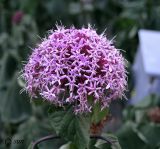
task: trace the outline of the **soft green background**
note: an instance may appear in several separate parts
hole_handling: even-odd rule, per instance
[[[21,75],[19,73],[28,57],[31,52],[31,48],[35,47],[36,43],[40,42],[41,38],[45,37],[47,31],[55,28],[55,24],[63,25],[67,27],[73,25],[77,27],[87,26],[89,24],[96,28],[98,33],[102,33],[106,28],[107,38],[116,40],[115,44],[118,48],[124,50],[123,54],[128,61],[128,71],[130,71],[138,44],[138,40],[137,33],[140,28],[156,30],[160,30],[160,0],[78,0],[0,0],[0,148],[23,149],[27,148],[31,141],[35,140],[40,137],[52,133],[47,117],[47,113],[48,105],[43,104],[43,107],[38,103],[34,104],[30,102],[30,98],[25,93],[19,94],[24,85],[23,81],[16,79]],[[160,135],[159,137],[160,131],[159,125],[140,118],[138,122],[134,119],[136,116],[145,115],[145,110],[153,106],[159,106],[158,102],[149,104],[147,108],[143,106],[147,103],[141,103],[142,106],[140,110],[134,107],[127,107],[125,110],[123,125],[117,132],[122,148],[127,149],[152,149],[160,147]],[[49,141],[40,145],[39,148],[57,148],[66,141],[61,140],[57,140],[55,141]],[[22,20],[17,24],[14,23],[12,18],[17,11],[22,11],[24,14]],[[129,73],[128,88],[127,97],[130,98],[133,88],[133,82],[132,73]],[[9,143],[4,143],[9,137],[12,140],[21,139],[25,141],[21,144]],[[122,108],[128,102],[124,100],[120,101]],[[152,100],[156,100],[152,97],[148,98]]]

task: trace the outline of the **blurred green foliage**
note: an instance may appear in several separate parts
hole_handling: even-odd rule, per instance
[[[124,120],[122,128],[117,132],[117,135],[119,139],[119,141],[123,149],[136,149],[134,148],[141,149],[159,149],[160,147],[160,117],[155,116],[158,115],[160,111],[160,109],[159,107],[157,111],[156,109],[160,106],[160,97],[157,97],[152,95],[147,97],[139,103],[134,106],[129,106],[125,109],[123,114],[124,116]],[[152,114],[151,112],[152,109]]]
[[[118,48],[126,51],[124,55],[129,62],[128,65],[128,71],[130,71],[130,67],[133,61],[138,44],[137,32],[141,28],[160,30],[160,1],[156,0],[77,0],[13,0],[0,0],[0,148],[5,148],[18,149],[27,148],[30,142],[45,134],[49,134],[51,128],[49,126],[46,118],[47,116],[45,112],[49,105],[35,107],[34,103],[30,103],[30,98],[24,93],[20,94],[19,92],[24,85],[23,81],[17,79],[20,75],[19,73],[28,56],[31,52],[31,48],[34,48],[41,39],[40,37],[44,37],[47,30],[54,29],[56,23],[61,24],[67,27],[72,25],[79,27],[85,26],[90,23],[94,27],[96,28],[98,33],[104,32],[105,28],[109,39],[116,39],[115,43]],[[128,133],[132,135],[128,138],[133,144],[132,140],[144,145],[146,142],[138,138],[136,132],[130,128],[134,125],[133,122],[125,123],[126,127],[122,133]],[[43,144],[38,148],[57,148],[65,141],[53,141],[49,143]],[[24,139],[25,143],[21,144],[5,143],[6,137],[10,137]],[[144,125],[139,128],[143,131],[145,129],[152,130],[153,125],[149,123],[148,125]],[[21,16],[17,22],[14,18],[17,12],[22,12]],[[132,81],[129,75],[129,89],[131,85]],[[139,130],[136,126],[136,131],[140,131]],[[127,148],[130,149],[131,143]],[[156,125],[153,129],[157,129]]]

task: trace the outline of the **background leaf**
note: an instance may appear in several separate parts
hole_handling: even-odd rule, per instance
[[[141,141],[141,137],[140,139],[138,135],[134,130],[134,129],[136,126],[135,124],[129,121],[128,122],[124,124],[122,128],[117,132],[117,137],[118,135],[120,146],[121,144],[122,149],[129,149],[127,148],[132,149],[153,149],[152,147],[148,145],[142,140]]]
[[[77,149],[77,148],[73,143],[69,142],[68,143],[63,145],[58,149]]]
[[[31,117],[27,122],[21,125],[20,126],[17,133],[13,136],[12,140],[20,139],[24,140],[24,142],[20,144],[11,144],[11,149],[20,149],[33,146],[32,145],[32,141],[33,142],[41,138],[51,134],[52,129],[51,128],[47,119],[43,119],[43,120],[35,118],[36,117]],[[51,140],[48,140],[39,144],[38,147],[38,149],[42,149],[46,148],[47,149],[58,149],[61,145],[65,143],[62,139],[55,139]]]
[[[15,75],[4,97],[1,102],[1,111],[3,114],[1,116],[2,120],[9,123],[17,123],[22,121],[29,117],[31,113],[31,106],[28,99],[27,95],[23,93],[24,94],[20,94],[20,88],[17,83],[17,75]]]
[[[121,147],[119,143],[118,138],[112,134],[102,134],[102,136],[108,140],[110,140],[108,141],[112,143],[111,144],[107,143],[106,142],[102,140],[98,140],[96,144],[95,145],[97,148],[102,149],[121,149]]]

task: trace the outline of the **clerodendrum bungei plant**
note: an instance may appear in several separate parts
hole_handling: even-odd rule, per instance
[[[98,144],[94,142],[92,148],[90,141],[96,139],[102,139],[113,145],[114,141],[108,135],[108,139],[98,135],[95,126],[105,121],[107,115],[110,102],[115,99],[123,96],[126,88],[126,81],[125,60],[122,56],[119,50],[115,48],[112,42],[106,38],[104,34],[98,35],[95,30],[90,27],[79,29],[72,27],[68,29],[58,26],[56,30],[50,32],[48,36],[33,50],[33,52],[24,68],[23,77],[26,82],[26,90],[30,95],[32,97],[37,98],[42,97],[46,101],[54,105],[52,112],[49,112],[49,118],[53,127],[57,134],[55,138],[60,137],[70,142],[66,145],[62,146],[65,148],[86,149],[99,147],[102,142]],[[42,141],[53,138],[55,136],[49,136],[36,142],[37,143],[32,145],[35,146]]]

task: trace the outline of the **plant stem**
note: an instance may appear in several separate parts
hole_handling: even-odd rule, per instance
[[[36,149],[37,145],[42,142],[49,140],[55,139],[59,139],[60,137],[59,136],[49,135],[50,136],[46,136],[42,138],[41,138],[38,140],[34,142],[33,141],[32,149]]]
[[[32,149],[36,149],[38,144],[45,141],[53,139],[60,139],[60,136],[48,135],[50,136],[46,136],[42,138],[41,138],[38,140],[34,142],[33,141]],[[90,138],[93,139],[100,139],[106,141],[106,143],[112,144],[114,142],[112,142],[104,137],[95,135],[91,135]]]

